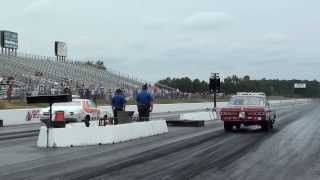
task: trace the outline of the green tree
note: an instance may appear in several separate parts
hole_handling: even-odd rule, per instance
[[[233,76],[226,77],[221,84],[221,91],[227,95],[234,94],[238,92],[263,92],[270,96],[279,96],[296,97],[294,96],[303,97],[309,97],[311,98],[320,97],[320,83],[316,80],[311,81],[303,80],[295,80],[297,79],[287,80],[271,79],[251,80],[249,75],[247,75],[242,78],[235,75],[231,75]],[[171,78],[169,77],[158,82],[166,85],[180,90],[184,92],[199,93],[208,93],[208,83],[205,81],[201,81],[198,79],[191,80],[191,79],[187,77],[179,78]],[[295,91],[294,87],[294,83],[306,83],[307,87],[306,89]]]
[[[95,66],[99,69],[107,70],[106,69],[106,68],[103,61],[97,60],[95,64]]]

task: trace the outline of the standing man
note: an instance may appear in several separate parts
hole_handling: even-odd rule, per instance
[[[119,111],[124,111],[125,109],[126,104],[126,100],[122,93],[123,92],[119,89],[117,89],[114,96],[112,98],[112,106],[114,117],[114,124],[118,124],[118,120],[117,113]]]
[[[11,100],[12,92],[13,88],[11,83],[10,83],[7,90],[7,98],[10,103]]]
[[[149,121],[150,112],[152,112],[153,108],[153,99],[152,95],[148,92],[148,85],[146,84],[142,86],[142,91],[137,95],[136,99],[139,115],[139,121]]]

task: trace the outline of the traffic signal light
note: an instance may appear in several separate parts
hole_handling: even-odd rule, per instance
[[[220,78],[215,77],[211,77],[209,80],[209,87],[210,93],[219,93],[220,91]]]

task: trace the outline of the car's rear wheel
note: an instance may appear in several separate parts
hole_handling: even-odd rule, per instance
[[[224,124],[224,128],[225,132],[227,132],[231,131],[233,126],[231,124],[225,123]]]
[[[267,121],[261,125],[262,130],[267,132],[268,131],[273,128],[273,126],[271,122],[272,121]]]
[[[87,128],[88,127],[90,126],[90,116],[86,116],[84,121]]]

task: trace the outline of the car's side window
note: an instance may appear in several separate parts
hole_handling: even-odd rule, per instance
[[[97,105],[92,101],[88,101],[88,104],[89,108],[97,108]]]

